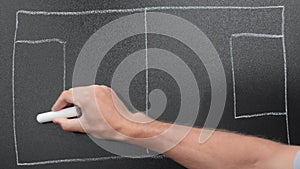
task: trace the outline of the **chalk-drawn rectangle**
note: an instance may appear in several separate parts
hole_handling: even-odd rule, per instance
[[[285,105],[286,107],[285,98],[285,82],[284,57],[282,39],[282,35],[266,35],[244,34],[236,34],[231,37],[231,50],[233,67],[234,93],[234,108],[235,118],[269,115],[285,115]]]
[[[108,152],[104,151],[90,140],[87,135],[78,135],[61,131],[59,126],[52,124],[40,124],[35,120],[38,113],[48,111],[64,88],[65,78],[65,58],[66,42],[58,39],[46,39],[33,41],[27,40],[20,40],[16,41],[14,64],[14,94],[15,116],[15,129],[16,134],[17,162],[20,165],[30,165],[43,164],[56,162],[61,160],[66,161],[71,158],[73,159],[85,159],[84,161],[95,160],[94,158],[86,159],[86,157],[99,157],[99,159],[112,158],[119,158]],[[74,139],[80,137],[81,142],[85,141],[86,144],[79,146],[78,139]],[[69,152],[77,152],[76,154],[68,153]],[[57,127],[57,131],[52,129]],[[27,96],[35,96],[29,98]]]
[[[226,6],[175,6],[171,7],[150,7],[130,9],[117,9],[99,10],[89,11],[67,12],[56,12],[34,11],[18,11],[16,15],[16,19],[15,42],[17,39],[34,39],[47,38],[55,36],[63,39],[67,39],[67,41],[74,45],[73,38],[78,37],[62,31],[57,35],[52,33],[56,31],[48,31],[45,36],[45,30],[40,28],[51,29],[52,28],[44,24],[42,28],[38,25],[35,25],[35,29],[19,27],[18,30],[18,21],[19,25],[23,23],[27,24],[32,22],[35,24],[34,20],[32,20],[32,16],[38,16],[37,19],[45,20],[45,18],[51,18],[49,16],[54,16],[60,18],[64,17],[67,21],[62,24],[57,24],[60,26],[52,26],[57,29],[63,27],[64,29],[58,29],[61,30],[65,30],[66,25],[76,29],[80,27],[75,27],[70,24],[69,21],[70,18],[78,18],[82,16],[87,19],[95,15],[102,14],[113,14],[115,17],[115,19],[122,15],[121,13],[126,13],[150,11],[161,11],[165,12],[166,10],[171,11],[179,10],[192,11],[199,11],[206,10],[217,11],[222,10],[227,11],[226,16],[234,10],[238,16],[239,12],[253,13],[257,14],[257,11],[262,11],[262,21],[261,19],[259,24],[264,26],[258,27],[259,33],[267,33],[270,29],[272,32],[270,33],[277,33],[281,31],[279,26],[278,28],[277,20],[272,22],[268,22],[268,30],[264,30],[265,21],[269,20],[263,16],[273,16],[271,15],[265,15],[271,12],[277,13],[285,8],[282,6],[274,6],[252,7]],[[14,135],[15,139],[15,144],[17,160],[17,165],[34,165],[71,162],[76,162],[99,161],[111,159],[119,159],[124,157],[114,156],[116,155],[111,156],[108,154],[103,155],[103,154],[92,156],[88,154],[83,154],[80,157],[68,156],[65,157],[55,156],[55,158],[44,157],[31,160],[25,161],[22,152],[21,154],[22,149],[17,148],[23,146],[22,142],[17,142],[19,139],[19,131]],[[226,30],[225,33],[221,35],[221,38],[227,38],[222,41],[227,42],[228,34],[231,34],[232,32]],[[256,30],[256,21],[251,20],[252,26],[254,26],[249,28],[251,30]],[[82,41],[86,39],[81,37],[82,33],[80,33],[80,39],[74,39]],[[19,121],[14,121],[14,126],[18,126]],[[236,25],[232,25],[232,27],[241,28],[240,26]],[[56,131],[63,135],[63,132],[59,130]],[[231,24],[233,22],[229,20],[227,24]],[[139,157],[150,157],[146,155],[144,155]],[[24,20],[25,14],[28,20]],[[97,29],[99,25],[96,25],[95,30]],[[48,24],[53,25],[52,23],[48,22]],[[272,27],[275,23],[276,27]],[[59,19],[54,22],[58,21],[62,21]],[[101,152],[96,150],[95,150],[95,152]],[[275,17],[278,19],[277,14]],[[21,16],[22,14],[22,18],[18,18]],[[52,139],[57,141],[58,139]],[[44,155],[49,155],[47,154],[41,154]]]
[[[24,43],[16,43],[16,50],[14,70],[15,94],[14,92],[15,104],[17,140],[19,145],[18,149],[20,161],[28,161],[33,158],[38,159],[42,159],[40,153],[32,152],[33,150],[37,150],[44,154],[49,153],[43,148],[52,143],[51,135],[55,135],[57,133],[52,133],[48,131],[46,126],[39,124],[34,120],[38,112],[44,112],[50,109],[49,105],[52,105],[56,99],[55,96],[58,96],[63,89],[64,85],[64,55],[63,44],[55,42],[49,43],[38,43],[34,44]]]

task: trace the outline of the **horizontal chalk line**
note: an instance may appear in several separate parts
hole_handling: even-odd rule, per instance
[[[233,36],[231,37],[256,37],[271,38],[283,38],[283,35],[268,34],[264,34],[250,33],[236,33],[231,35]]]
[[[240,115],[235,117],[235,119],[250,118],[260,117],[265,116],[285,116],[288,114],[285,112],[267,112],[263,113],[254,114],[244,115]]]
[[[114,13],[118,13],[137,12],[143,12],[146,10],[154,11],[157,10],[179,10],[198,9],[245,9],[249,10],[258,9],[282,9],[285,7],[283,6],[252,6],[254,7],[246,6],[158,6],[156,7],[134,8],[128,9],[116,9],[96,10],[83,11],[69,12],[57,12],[39,11],[35,11],[21,10],[17,11],[17,14],[22,14],[35,15],[82,15],[97,14]]]
[[[162,159],[166,157],[163,155],[159,155],[153,156],[149,155],[145,155],[143,156],[126,156],[128,157],[116,156],[105,157],[95,158],[83,158],[69,159],[51,160],[44,161],[32,162],[18,162],[17,165],[22,166],[42,165],[49,164],[67,163],[76,162],[92,162],[108,160],[118,160],[130,158],[135,159],[151,158],[152,159]]]
[[[54,39],[48,39],[34,40],[17,40],[16,43],[21,43],[36,44],[42,43],[57,42],[63,44],[67,42],[60,39],[52,38]]]
[[[146,7],[146,10],[154,10],[171,9],[282,9],[285,7],[283,6],[256,6],[250,7],[252,6],[161,6],[159,7]]]

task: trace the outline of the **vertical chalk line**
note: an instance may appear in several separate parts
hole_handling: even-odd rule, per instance
[[[289,126],[288,109],[288,97],[287,99],[288,94],[287,91],[288,93],[287,86],[287,60],[286,55],[285,38],[285,19],[284,15],[285,9],[283,6],[282,11],[282,36],[283,34],[282,41],[283,51],[284,67],[284,82],[285,98],[285,104],[286,120],[286,124],[287,136],[288,144],[290,144],[290,137]]]
[[[144,26],[145,30],[145,67],[146,65],[145,69],[146,73],[145,77],[146,81],[145,79],[146,85],[146,100],[145,104],[146,114],[148,117],[149,113],[148,115],[149,111],[148,110],[149,106],[148,108],[149,96],[149,80],[148,59],[148,45],[147,28],[147,10],[145,7],[144,12],[144,20],[145,28]],[[146,150],[147,154],[149,154],[149,150],[147,147]]]
[[[16,13],[16,19],[14,37],[13,48],[12,65],[12,94],[13,116],[13,129],[14,141],[14,145],[16,158],[17,166],[19,163],[18,151],[17,140],[16,131],[15,114],[15,76],[14,78],[15,69],[14,71],[15,65],[15,55],[16,41],[17,37],[18,23],[18,13]]]
[[[237,115],[236,114],[236,95],[235,80],[234,66],[233,53],[233,48],[232,39],[232,35],[230,38],[230,53],[232,68],[232,76],[233,90],[233,94],[234,106],[233,104],[234,108],[234,117],[236,120]]]
[[[63,66],[64,70],[63,75],[63,90],[66,90],[66,42],[64,42],[63,45]]]

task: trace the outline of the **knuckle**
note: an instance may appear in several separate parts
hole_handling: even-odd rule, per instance
[[[100,88],[105,89],[109,87],[105,85],[99,85]]]
[[[97,85],[96,84],[95,89],[102,90],[106,90],[108,87],[105,85]]]
[[[95,85],[94,87],[93,85],[94,91],[96,94],[97,95],[98,95],[102,96],[107,94],[111,92],[111,88],[105,85]]]
[[[68,90],[66,90],[62,92],[61,95],[62,96],[64,96],[68,94]]]
[[[103,93],[107,94],[111,93],[111,89],[112,90],[110,87],[103,85],[101,85],[101,86]]]
[[[98,85],[93,85],[91,86],[90,87],[91,91],[95,92],[99,92],[103,89]]]

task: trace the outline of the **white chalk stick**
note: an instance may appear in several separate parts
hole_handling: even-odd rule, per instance
[[[79,107],[76,106],[67,108],[57,111],[53,112],[54,111],[39,114],[37,115],[36,120],[40,123],[50,122],[54,120],[55,118],[64,117],[70,118],[71,117],[77,117],[81,115],[81,111],[80,111]]]

